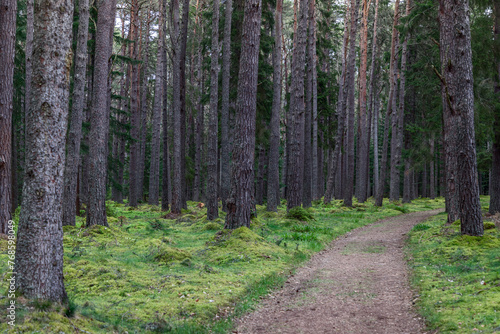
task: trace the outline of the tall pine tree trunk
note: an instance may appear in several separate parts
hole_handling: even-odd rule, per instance
[[[358,132],[359,150],[358,155],[356,192],[359,202],[363,203],[367,199],[369,155],[369,146],[370,142],[369,131],[370,124],[367,113],[367,78],[368,44],[368,19],[370,3],[370,0],[363,0],[363,6],[362,10],[363,14],[362,21],[362,25],[360,35],[360,42],[361,54],[359,76],[360,89],[359,93],[360,95],[359,100],[360,106],[358,123],[360,132]]]
[[[470,12],[468,0],[440,0],[439,16],[440,36],[441,71],[442,85],[443,115],[445,122],[445,142],[447,159],[446,164],[449,171],[453,170],[456,176],[455,183],[455,194],[449,193],[451,203],[457,198],[459,217],[461,221],[461,234],[481,236],[484,230],[479,197],[479,188],[477,178],[477,167],[474,126],[474,106],[472,60],[470,25]]]
[[[116,0],[110,1],[100,1],[98,7],[98,18],[96,36],[93,89],[93,94],[90,115],[91,126],[89,136],[89,153],[88,157],[89,161],[89,194],[86,226],[100,225],[108,226],[106,214],[106,178],[107,170],[106,166],[107,158],[107,135],[109,127],[108,88],[109,62],[108,61],[112,53],[110,29],[114,27]]]
[[[211,61],[211,80],[209,126],[207,148],[207,204],[207,219],[212,220],[218,218],[218,175],[217,171],[218,149],[218,81],[219,65],[218,61],[219,51],[219,0],[214,0],[213,5],[212,30]]]
[[[352,207],[352,198],[354,194],[354,180],[355,160],[354,153],[355,149],[354,145],[354,130],[355,116],[354,112],[355,108],[355,71],[356,49],[357,23],[359,4],[360,0],[352,0],[351,5],[352,9],[351,14],[350,42],[351,40],[347,69],[346,83],[348,91],[347,99],[348,109],[346,110],[347,140],[345,148],[347,161],[346,172],[346,181],[343,186],[344,190],[344,205],[348,207]]]
[[[30,110],[26,119],[26,167],[22,206],[17,237],[17,247],[15,257],[16,289],[27,298],[63,302],[67,300],[63,279],[63,252],[62,209],[64,180],[65,146],[67,127],[70,77],[72,62],[71,46],[72,36],[73,1],[63,1],[61,2],[46,2],[42,5],[37,5],[34,15],[33,82],[37,83],[33,88]],[[12,14],[15,19],[15,6],[4,2],[0,6],[1,23],[12,23],[12,18],[4,14]],[[0,39],[2,43],[2,54],[8,45],[4,39],[13,40],[7,29],[0,31]],[[10,13],[11,8],[14,14]]]
[[[389,95],[387,106],[384,129],[384,137],[380,170],[379,182],[377,186],[376,201],[375,206],[382,206],[386,180],[389,143],[389,129],[391,118],[393,127],[394,130],[398,122],[395,116],[397,107],[396,102],[397,80],[397,58],[399,46],[399,34],[396,27],[397,27],[399,19],[399,0],[396,0],[394,12],[393,29],[392,33],[390,67],[389,78],[390,82]],[[391,145],[391,153],[393,148]]]
[[[287,181],[288,185],[287,190],[287,206],[288,210],[294,207],[300,206],[302,202],[303,190],[304,145],[304,125],[305,121],[304,88],[304,81],[305,71],[304,67],[307,42],[308,9],[308,0],[300,0],[299,13],[297,21],[297,31],[294,35],[294,49],[292,61],[292,71],[290,101],[291,124],[289,124],[291,130],[290,133],[289,144],[290,144],[287,170],[288,174]]]
[[[90,15],[89,8],[89,0],[79,0],[79,22],[76,53],[75,60],[73,98],[70,125],[67,141],[67,150],[64,182],[63,207],[63,225],[75,225],[76,210],[76,206],[78,169],[80,161],[80,146],[82,135],[82,129],[83,113],[85,101],[85,91],[87,60],[87,47],[89,20]]]
[[[281,103],[282,81],[281,73],[282,49],[282,23],[283,0],[277,0],[275,14],[275,41],[273,57],[273,101],[270,128],[269,160],[268,173],[267,206],[267,211],[276,211],[279,204],[279,155],[280,133],[280,119]]]
[[[158,40],[158,52],[156,68],[155,83],[155,94],[153,110],[152,123],[153,130],[152,131],[151,156],[149,187],[149,196],[148,200],[150,205],[158,205],[159,201],[159,191],[160,159],[160,151],[161,117],[163,98],[163,94],[166,94],[163,89],[164,72],[164,66],[165,68],[163,53],[164,55],[164,37],[163,32],[165,28],[165,15],[164,0],[159,0],[159,7],[160,12],[159,17]]]
[[[7,233],[8,222],[12,217],[11,206],[12,202],[12,161],[11,157],[12,153],[12,116],[14,84],[13,82],[16,29],[16,22],[17,0],[0,0],[0,190],[0,233]]]
[[[490,198],[489,213],[494,214],[500,212],[500,110],[495,110],[494,137],[492,148],[492,164],[490,176]],[[498,49],[500,46],[500,0],[494,0],[494,6],[495,28],[494,26],[495,45]],[[497,76],[495,86],[495,92],[498,99],[500,96],[500,59],[497,54],[496,64]]]
[[[232,14],[232,0],[226,0],[225,18],[223,44],[222,67],[222,85],[221,108],[221,147],[220,151],[221,159],[221,178],[220,182],[221,192],[222,207],[224,211],[227,211],[226,202],[231,190],[230,159],[229,127],[230,89],[231,50],[231,36]]]
[[[249,227],[254,204],[253,192],[254,174],[253,168],[254,163],[256,110],[258,67],[262,5],[261,0],[247,0],[245,4],[242,39],[240,67],[238,84],[236,121],[234,134],[235,138],[235,145],[233,145],[233,166],[231,179],[232,183],[231,197],[227,200],[228,208],[225,225],[225,229],[233,229],[243,226]]]

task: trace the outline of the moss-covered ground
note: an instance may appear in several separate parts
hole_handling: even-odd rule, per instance
[[[417,307],[426,320],[429,327],[437,330],[441,333],[489,333],[500,332],[500,232],[499,217],[485,217],[485,233],[483,237],[460,236],[460,221],[455,222],[451,225],[446,225],[446,214],[441,214],[424,223],[416,225],[411,232],[408,242],[408,255],[413,274],[413,284],[418,294],[415,299]],[[489,202],[489,197],[482,197],[481,201],[485,213]]]
[[[270,289],[280,287],[295,268],[340,235],[383,218],[409,212],[428,210],[445,206],[443,200],[420,199],[409,205],[386,202],[382,208],[375,207],[370,201],[365,204],[355,203],[353,208],[345,208],[340,200],[327,205],[317,202],[312,209],[294,211],[287,214],[285,205],[280,206],[278,213],[265,212],[265,207],[259,206],[251,227],[231,231],[223,230],[224,216],[214,222],[207,222],[205,207],[190,201],[187,211],[176,217],[161,212],[158,206],[142,205],[135,209],[112,202],[107,203],[109,227],[83,228],[84,218],[77,217],[77,227],[64,227],[64,272],[66,289],[70,301],[68,306],[52,305],[46,302],[28,301],[21,297],[17,298],[17,315],[15,333],[151,333],[157,332],[192,333],[223,333],[231,329],[231,319],[252,309]],[[0,291],[7,291],[7,258],[6,241],[0,239]],[[0,332],[9,332],[10,328],[3,315],[0,319]],[[0,303],[2,309],[6,308],[8,298],[2,297]]]

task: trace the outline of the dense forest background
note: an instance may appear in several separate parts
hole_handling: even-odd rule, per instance
[[[0,233],[7,233],[9,219],[20,209],[16,268],[24,275],[18,286],[29,295],[32,287],[28,282],[37,275],[28,264],[38,260],[49,265],[53,256],[60,267],[46,277],[63,285],[56,271],[62,268],[61,225],[75,225],[76,216],[86,216],[86,226],[107,225],[106,199],[136,207],[140,203],[160,205],[162,210],[178,216],[190,201],[203,202],[212,221],[224,210],[226,229],[249,226],[258,205],[266,204],[270,212],[285,203],[289,210],[338,199],[351,208],[354,196],[361,204],[371,198],[380,206],[384,197],[407,203],[419,197],[445,196],[450,223],[461,218],[463,234],[481,235],[483,231],[478,195],[491,194],[490,213],[500,212],[500,148],[499,63],[500,1],[364,0],[340,1],[318,0],[192,0],[95,0],[64,1],[2,0],[0,4]],[[33,295],[61,299],[65,293],[63,287],[58,291],[32,291]],[[27,254],[38,254],[35,261]]]

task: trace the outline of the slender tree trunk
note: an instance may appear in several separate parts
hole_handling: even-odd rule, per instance
[[[260,46],[260,34],[262,7],[262,0],[248,0],[245,4],[245,11],[243,23],[241,54],[236,108],[235,143],[233,147],[233,161],[231,198],[227,200],[228,208],[225,225],[225,229],[233,229],[243,226],[249,227],[254,204],[253,193],[254,173],[253,169],[254,161],[257,86],[258,70],[258,58]]]
[[[67,300],[63,279],[63,251],[62,210],[64,179],[65,145],[67,127],[70,77],[72,62],[71,46],[72,34],[73,1],[48,2],[37,6],[34,16],[33,81],[37,83],[33,88],[30,110],[26,120],[26,167],[22,206],[17,237],[16,259],[14,269],[16,276],[16,289],[27,298],[63,302]],[[3,1],[0,6],[0,23],[12,23],[15,19],[15,3],[7,3]],[[13,30],[4,29],[2,25],[0,36],[2,54],[6,50],[15,35]],[[9,57],[5,56],[2,60],[8,61]],[[2,79],[1,84],[8,83]]]
[[[16,28],[16,23],[17,1],[13,0],[0,0],[0,190],[0,233],[7,233],[8,223],[12,216],[11,208],[12,206],[12,161],[11,157],[12,151],[12,121],[13,99],[14,85],[13,81]]]
[[[24,108],[23,125],[24,131],[21,137],[24,144],[25,132],[25,120],[29,111],[31,106],[32,76],[32,63],[33,45],[34,23],[34,0],[26,0],[26,34],[25,57],[25,85]],[[21,169],[24,170],[24,154],[21,154],[20,161]],[[24,152],[25,148],[23,144],[21,152]]]
[[[283,0],[277,0],[275,14],[275,41],[273,57],[273,65],[274,69],[273,76],[273,101],[270,128],[269,160],[268,173],[267,206],[267,211],[276,211],[279,204],[279,155],[280,133],[280,119],[281,103],[282,81],[281,73],[282,49],[282,22]]]
[[[149,41],[151,17],[151,2],[147,8],[148,12],[146,26],[145,35],[143,35],[141,30],[141,40],[143,37],[145,41],[142,43],[144,51],[144,58],[143,63],[141,66],[142,77],[140,89],[140,95],[141,101],[140,105],[141,113],[140,142],[139,149],[140,147],[140,153],[138,163],[138,184],[137,189],[138,191],[137,198],[142,201],[144,197],[144,185],[146,152],[147,130],[148,103],[147,99],[149,87],[148,81],[149,63]]]
[[[431,157],[430,166],[430,181],[429,196],[432,200],[436,197],[435,188],[435,164],[434,157],[435,159],[435,154],[434,150],[435,144],[434,138],[431,138],[430,143],[430,151]]]
[[[201,196],[200,195],[202,185],[201,181],[202,167],[203,148],[202,141],[204,133],[204,112],[203,108],[202,97],[204,90],[204,80],[202,64],[202,50],[201,37],[199,41],[197,60],[197,84],[198,88],[197,101],[196,103],[197,107],[195,142],[195,172],[193,184],[193,201],[200,201]]]
[[[349,31],[347,21],[349,13],[349,9],[347,9],[344,24],[343,51],[341,76],[339,82],[339,93],[337,105],[337,132],[335,138],[335,147],[330,165],[333,169],[329,171],[329,175],[324,200],[325,204],[330,203],[334,194],[334,189],[336,194],[335,197],[338,198],[338,192],[341,188],[340,179],[341,169],[342,151],[345,123],[345,96],[347,54],[349,39]]]
[[[207,219],[212,220],[218,218],[218,180],[217,176],[218,140],[218,80],[219,66],[218,62],[219,50],[219,0],[214,0],[213,5],[212,30],[211,63],[211,79],[209,127],[207,147],[207,152],[208,156],[207,163]]]
[[[370,0],[363,0],[363,4],[362,13],[363,11],[362,25],[360,35],[360,42],[361,54],[359,75],[360,89],[359,93],[360,93],[359,101],[360,105],[359,118],[358,120],[359,124],[358,140],[359,144],[357,171],[358,175],[356,187],[359,202],[364,203],[367,198],[369,158],[369,148],[370,144],[369,129],[370,125],[367,113],[367,78],[368,44],[368,18],[369,14]]]
[[[354,118],[355,104],[355,71],[356,49],[357,23],[359,4],[359,0],[352,0],[351,5],[353,9],[351,12],[351,21],[350,38],[351,42],[347,67],[347,77],[348,100],[347,119],[346,123],[347,127],[347,140],[346,151],[347,155],[346,184],[343,185],[344,191],[344,205],[348,207],[352,207],[352,198],[354,194],[354,174],[355,166],[354,155],[355,151],[354,136],[355,122]]]
[[[304,141],[305,108],[304,101],[304,81],[305,71],[304,67],[307,42],[308,10],[308,0],[300,0],[299,16],[297,23],[297,31],[294,35],[294,49],[292,61],[292,70],[290,104],[290,110],[292,117],[291,128],[289,141],[290,145],[289,154],[290,152],[289,161],[287,183],[288,181],[287,201],[287,210],[301,205],[303,193]]]
[[[489,213],[494,214],[500,212],[500,110],[495,110],[494,137],[492,148],[492,165],[490,173],[490,188],[489,190],[490,198]],[[494,5],[495,28],[494,30],[495,42],[497,49],[500,45],[500,0],[495,0]],[[500,95],[500,59],[497,55],[496,62],[497,76],[495,86],[495,92],[498,98]]]
[[[80,146],[82,135],[82,130],[83,112],[85,101],[85,92],[87,56],[87,47],[89,18],[90,14],[89,9],[89,0],[79,0],[79,22],[76,53],[75,58],[74,83],[72,108],[70,126],[67,141],[67,145],[66,162],[64,178],[63,211],[63,225],[75,225],[77,188],[78,169],[80,161]]]
[[[258,173],[256,185],[256,202],[257,204],[262,205],[264,201],[264,183],[266,159],[266,153],[265,149],[263,145],[260,145],[259,154],[258,169]]]
[[[397,58],[399,46],[399,34],[396,27],[397,27],[399,20],[399,0],[396,0],[395,4],[391,48],[391,55],[390,74],[389,72],[390,80],[389,96],[388,100],[384,130],[384,137],[382,159],[380,169],[380,175],[376,197],[376,205],[381,206],[383,202],[383,198],[386,180],[389,140],[389,129],[391,118],[392,120],[393,133],[397,134],[397,118],[395,115],[397,111],[396,99],[397,83]],[[391,145],[391,156],[393,156],[393,145]]]
[[[477,168],[474,127],[474,106],[473,83],[469,4],[469,0],[440,0],[439,16],[440,32],[441,71],[442,81],[443,111],[445,122],[445,144],[448,150],[447,155],[447,169],[456,171],[455,194],[449,193],[453,197],[457,197],[459,217],[461,222],[461,234],[481,236],[484,230],[482,218],[477,177]]]
[[[156,68],[155,83],[155,96],[153,109],[152,124],[153,129],[152,132],[151,155],[149,186],[149,204],[154,205],[159,205],[159,191],[160,159],[160,150],[161,118],[163,95],[167,93],[163,91],[163,86],[164,74],[165,60],[163,56],[164,52],[164,37],[163,32],[165,28],[165,15],[164,0],[159,0],[159,7],[160,12],[159,17],[158,40],[158,52]]]
[[[109,125],[109,109],[107,108],[109,63],[108,62],[112,52],[111,46],[111,37],[110,30],[114,25],[116,0],[102,1],[98,3],[98,17],[96,37],[94,72],[94,77],[93,96],[91,108],[91,127],[89,135],[91,142],[89,146],[89,199],[86,226],[99,225],[108,226],[106,214],[106,186],[107,136]]]
[[[184,0],[183,3],[182,22],[180,34],[180,86],[180,97],[181,125],[180,130],[181,138],[181,206],[183,209],[187,209],[187,191],[186,168],[186,143],[188,138],[186,136],[186,58],[187,42],[188,30],[189,16],[190,0]]]
[[[224,35],[223,39],[222,82],[221,113],[221,162],[221,178],[220,182],[221,190],[222,207],[224,211],[227,211],[226,202],[231,190],[230,159],[229,126],[229,112],[230,92],[231,48],[231,36],[232,14],[232,0],[226,0],[225,16]]]
[[[166,49],[166,27],[164,27],[163,35],[165,48],[163,55],[165,65],[163,71],[164,80],[163,83],[163,118],[162,123],[163,139],[163,161],[162,184],[162,202],[161,200],[162,211],[168,211],[172,200],[171,177],[171,167],[170,160],[168,118],[169,114],[168,109],[168,87],[169,83],[168,72],[168,59]],[[165,8],[166,6],[166,0],[162,0]]]
[[[129,205],[132,207],[136,207],[138,203],[139,190],[138,187],[139,184],[138,179],[139,177],[138,168],[140,156],[140,125],[141,121],[140,114],[139,98],[140,94],[139,85],[138,64],[130,64],[131,81],[130,102],[131,125],[130,134],[131,138],[130,149],[129,174]],[[130,57],[137,62],[139,53],[139,5],[138,0],[132,0],[131,5],[130,38],[133,42],[131,45],[131,52]]]

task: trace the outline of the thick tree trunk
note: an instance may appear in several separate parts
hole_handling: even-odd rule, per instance
[[[358,155],[356,192],[358,195],[358,199],[361,203],[365,202],[367,198],[368,186],[369,152],[370,141],[369,130],[370,124],[367,112],[367,72],[368,50],[368,19],[370,3],[370,0],[363,0],[363,11],[362,25],[360,35],[360,42],[361,54],[359,74],[359,100],[360,106],[358,123],[359,121],[359,128],[358,136],[359,150]]]
[[[82,135],[82,131],[83,111],[85,103],[85,91],[87,60],[87,48],[89,20],[89,0],[79,0],[79,22],[76,53],[75,58],[74,82],[72,108],[70,126],[67,141],[67,145],[66,162],[64,178],[63,211],[63,225],[75,226],[76,206],[78,169],[80,162],[80,146]]]
[[[159,179],[160,171],[161,121],[163,94],[168,93],[163,91],[164,72],[165,63],[163,55],[165,51],[164,48],[164,37],[163,32],[165,28],[165,15],[164,0],[159,0],[159,7],[160,12],[159,17],[158,40],[158,52],[156,68],[155,83],[155,94],[153,110],[152,123],[153,130],[152,131],[151,156],[149,186],[149,196],[148,200],[150,205],[159,205]]]
[[[213,5],[212,30],[211,61],[211,80],[209,126],[207,148],[207,217],[209,221],[218,218],[218,175],[217,171],[218,151],[218,81],[219,65],[218,61],[219,51],[219,0],[214,0]]]
[[[281,73],[282,49],[282,22],[283,0],[277,0],[275,14],[275,41],[273,57],[273,65],[274,69],[273,76],[273,100],[271,120],[270,126],[268,180],[267,199],[267,211],[276,211],[279,204],[279,155],[280,133],[280,119],[281,103],[282,81]]]
[[[288,210],[294,207],[302,205],[303,187],[304,145],[304,130],[305,116],[304,93],[304,81],[305,69],[304,67],[307,42],[308,10],[308,0],[300,0],[299,16],[297,23],[297,31],[294,35],[294,49],[292,61],[292,70],[290,104],[290,110],[292,117],[290,127],[291,138],[289,138],[290,147],[288,160],[289,164],[287,170],[288,174],[287,181],[288,185],[287,189],[287,206]]]
[[[249,227],[254,204],[253,193],[254,173],[253,169],[254,163],[255,139],[256,106],[259,50],[260,46],[260,34],[262,7],[262,0],[247,0],[245,6],[243,26],[240,66],[236,109],[235,142],[233,149],[233,161],[231,198],[227,200],[228,208],[225,225],[225,229],[233,229],[243,226]]]
[[[112,53],[111,44],[111,38],[110,29],[114,27],[116,0],[109,1],[100,1],[98,7],[98,17],[96,37],[96,47],[94,67],[93,94],[91,109],[91,127],[89,135],[90,142],[89,149],[89,199],[86,226],[99,225],[108,226],[106,214],[106,189],[107,135],[109,127],[109,111],[107,103],[108,95],[108,85],[109,65],[108,61]]]
[[[14,269],[16,273],[16,289],[28,298],[63,302],[67,300],[63,279],[63,252],[62,209],[64,180],[65,144],[67,128],[70,74],[72,63],[71,45],[72,35],[73,1],[63,1],[61,2],[46,2],[42,5],[37,5],[34,16],[33,81],[37,83],[33,88],[30,111],[26,120],[26,167],[22,206],[17,237],[16,259]],[[3,2],[0,7],[0,16],[2,24],[12,8],[15,17],[15,4],[7,4]],[[13,36],[3,30],[0,34],[3,52],[9,44],[5,44],[5,39],[12,40]],[[12,15],[7,22],[11,23]]]
[[[12,203],[12,162],[11,158],[12,150],[12,116],[14,84],[13,83],[16,28],[16,21],[17,1],[13,0],[0,0],[0,190],[0,233],[7,233],[8,222],[12,217],[11,207]]]
[[[232,0],[226,0],[224,34],[223,40],[222,71],[222,85],[221,108],[221,149],[220,153],[221,157],[221,177],[220,181],[222,206],[223,210],[227,211],[226,202],[231,190],[230,159],[229,126],[230,79],[231,61],[231,36],[232,14]]]
[[[469,0],[440,0],[439,16],[440,32],[441,73],[442,80],[443,114],[445,122],[445,145],[447,149],[447,167],[449,171],[454,170],[456,175],[455,184],[455,195],[450,188],[449,196],[452,203],[457,197],[459,217],[461,221],[461,234],[482,236],[484,228],[482,218],[477,177],[477,168],[474,127],[474,106],[472,60],[470,25]]]

